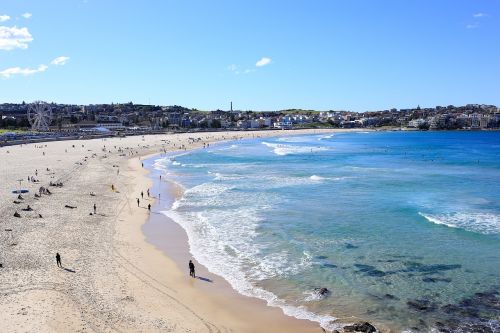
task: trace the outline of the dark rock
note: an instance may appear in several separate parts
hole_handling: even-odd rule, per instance
[[[315,288],[315,292],[322,296],[328,295],[331,292],[325,287],[321,287],[323,288]]]
[[[333,264],[327,263],[326,263],[322,265],[323,267],[332,268],[336,268],[337,266]]]
[[[355,249],[359,247],[352,244],[348,243],[345,245],[346,250],[347,249]]]
[[[317,259],[323,260],[329,258],[327,256],[321,255],[319,256],[314,257]]]
[[[385,294],[384,297],[386,299],[393,300],[397,300],[400,299],[395,296],[391,294]]]
[[[415,299],[417,300],[412,300],[407,302],[407,305],[411,308],[419,311],[426,312],[430,312],[435,310],[436,308],[436,304],[424,299],[425,300],[421,300]]]
[[[458,269],[462,267],[461,265],[454,264],[450,265],[442,264],[431,264],[429,265],[416,262],[405,262],[406,269],[402,270],[404,272],[417,272],[425,274],[435,274],[439,273],[443,271],[446,271]]]
[[[381,277],[386,275],[386,273],[382,271],[376,269],[374,266],[362,264],[355,264],[354,266],[359,269],[357,271],[363,273],[368,276]]]
[[[376,261],[381,262],[392,263],[397,262],[397,260],[392,259],[382,260],[380,259]]]
[[[447,278],[440,278],[430,277],[426,277],[422,279],[422,281],[428,283],[443,282],[447,282],[447,283],[451,282],[451,279]]]
[[[376,328],[374,326],[367,322],[363,322],[365,323],[358,323],[351,325],[345,326],[344,329],[345,332],[356,332],[373,333],[377,332]]]
[[[494,333],[494,332],[491,327],[490,327],[485,324],[476,324],[468,326],[470,327],[467,328],[470,329],[470,332],[485,333]]]
[[[447,304],[441,308],[443,312],[447,313],[448,314],[455,314],[459,312],[460,311],[460,307],[451,304]],[[442,324],[441,322],[440,324]]]

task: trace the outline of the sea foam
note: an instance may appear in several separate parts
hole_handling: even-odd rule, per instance
[[[266,301],[267,305],[281,308],[286,315],[317,322],[325,329],[331,331],[341,327],[333,316],[313,313],[302,306],[294,306],[279,298],[273,293],[256,286],[250,282],[268,279],[284,274],[295,274],[311,265],[311,255],[304,253],[303,257],[295,265],[290,265],[287,252],[276,253],[262,258],[257,257],[262,250],[251,239],[256,235],[257,220],[251,211],[240,213],[240,218],[248,223],[233,223],[224,228],[212,225],[209,217],[199,212],[195,214],[182,214],[182,199],[173,205],[172,209],[161,212],[180,225],[187,232],[190,250],[194,257],[212,273],[222,276],[237,291],[246,296],[255,297]],[[231,219],[235,216],[231,213],[226,215],[217,214],[217,220]]]
[[[301,146],[290,145],[273,143],[263,142],[261,143],[273,149],[273,151],[276,155],[283,156],[295,154],[304,154],[317,152],[329,150],[328,148],[324,147]]]
[[[500,234],[500,217],[498,214],[486,213],[460,213],[438,214],[427,214],[420,212],[418,213],[428,221],[436,224],[443,225],[453,228],[459,228],[467,231],[485,234]]]

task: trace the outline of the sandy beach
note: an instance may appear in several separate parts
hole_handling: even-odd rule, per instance
[[[146,191],[153,184],[142,164],[144,159],[163,152],[202,147],[204,143],[243,138],[309,133],[313,130],[287,132],[280,131],[246,132],[191,133],[75,141],[64,141],[4,147],[0,148],[0,208],[2,216],[0,234],[0,305],[2,328],[5,332],[107,332],[116,331],[139,332],[321,332],[321,328],[315,323],[285,316],[280,309],[265,306],[264,302],[239,295],[221,278],[212,275],[201,267],[197,267],[199,274],[208,277],[212,282],[189,278],[186,267],[182,267],[159,248],[147,241],[142,229],[150,215],[155,215],[155,193],[151,190],[151,198],[147,198]],[[186,241],[181,238],[169,248],[178,251],[178,258],[185,258]],[[11,191],[20,188],[30,190],[19,198]],[[57,268],[55,254],[60,252],[63,268]],[[158,238],[169,233],[169,229],[158,229]],[[142,190],[145,194],[138,207],[137,200]],[[43,185],[51,194],[38,192]],[[148,203],[154,205],[150,214],[147,209]],[[50,186],[52,182],[63,186]]]

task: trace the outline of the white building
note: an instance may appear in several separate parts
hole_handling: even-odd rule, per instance
[[[97,123],[96,126],[97,127],[105,128],[111,130],[121,130],[125,129],[125,125],[124,127],[122,123],[118,123],[119,122],[115,123]]]

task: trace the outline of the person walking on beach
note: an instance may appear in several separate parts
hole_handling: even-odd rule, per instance
[[[94,214],[95,216],[96,213],[96,206],[95,202],[93,206]]]
[[[137,205],[139,208],[140,201],[138,197],[137,200]]]
[[[191,259],[189,262],[189,275],[193,278],[197,277],[195,275],[195,268],[194,264]]]
[[[148,211],[151,211],[151,204],[148,204]]]
[[[150,193],[148,188],[147,191],[147,196],[150,197]]]
[[[141,191],[141,197],[143,200],[144,195],[143,191]]]
[[[56,260],[57,266],[62,268],[61,257],[59,253],[56,253]]]

